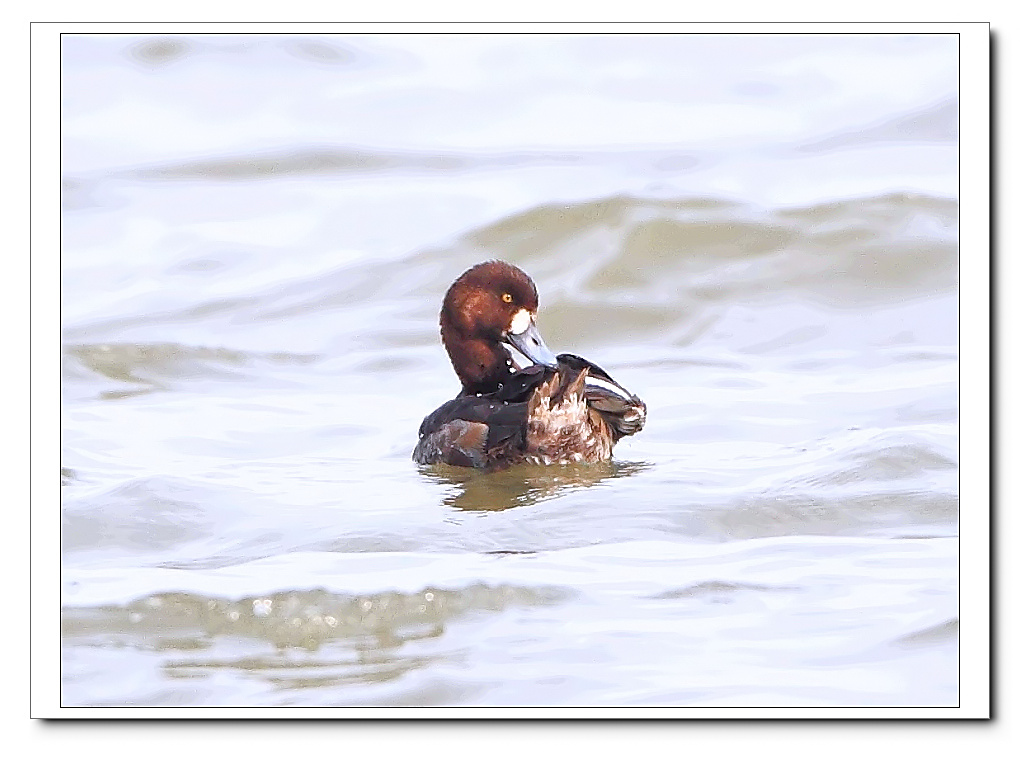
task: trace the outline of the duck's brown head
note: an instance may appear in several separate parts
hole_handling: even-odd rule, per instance
[[[445,296],[440,317],[442,339],[465,392],[469,394],[493,392],[516,368],[507,345],[513,346],[536,364],[556,366],[556,357],[546,346],[538,332],[535,321],[538,308],[538,294],[532,279],[519,268],[501,261],[488,261],[470,268],[451,285]]]

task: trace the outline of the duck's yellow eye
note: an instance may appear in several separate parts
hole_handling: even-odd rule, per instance
[[[504,293],[502,296],[502,300],[507,303],[509,303],[513,302],[513,298],[511,294],[509,293]]]

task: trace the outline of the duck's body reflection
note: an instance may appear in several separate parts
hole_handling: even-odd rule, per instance
[[[449,487],[443,502],[447,505],[461,510],[480,511],[496,511],[532,505],[564,495],[574,490],[588,488],[616,478],[630,476],[650,468],[651,464],[644,462],[619,462],[606,461],[594,463],[539,465],[524,463],[500,471],[486,472],[441,464],[419,467],[421,473],[434,482]]]

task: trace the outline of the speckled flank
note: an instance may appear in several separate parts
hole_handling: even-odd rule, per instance
[[[589,406],[583,392],[583,377],[580,384],[571,385],[575,390],[556,402],[554,392],[560,381],[555,377],[541,387],[533,399],[533,406],[529,416],[527,440],[529,461],[543,464],[604,461],[611,458],[613,441],[610,431],[600,415]]]

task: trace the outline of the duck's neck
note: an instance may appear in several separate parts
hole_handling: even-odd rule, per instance
[[[466,338],[452,331],[444,331],[442,338],[454,368],[462,384],[462,394],[486,394],[496,392],[515,370],[510,353],[502,344],[478,338]]]

